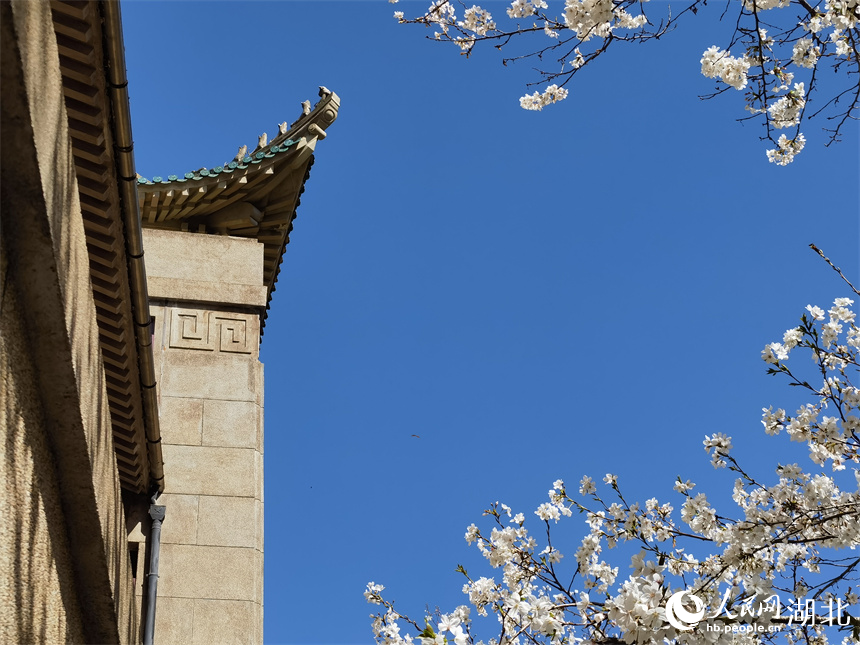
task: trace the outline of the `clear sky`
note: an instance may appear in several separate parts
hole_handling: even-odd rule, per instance
[[[676,474],[694,480],[715,499],[727,498],[734,477],[711,469],[701,441],[706,432],[732,434],[738,455],[757,472],[772,473],[777,461],[802,460],[805,449],[765,437],[759,420],[762,406],[789,407],[798,401],[785,385],[766,375],[760,349],[794,325],[807,303],[825,306],[848,291],[807,245],[815,242],[854,279],[858,278],[858,141],[856,125],[846,130],[844,144],[825,149],[821,122],[806,126],[807,147],[788,168],[768,164],[758,127],[733,120],[744,115],[742,96],[733,91],[710,102],[697,98],[715,87],[699,73],[701,53],[712,44],[727,45],[731,25],[717,23],[719,9],[702,11],[658,43],[615,51],[578,76],[567,100],[538,114],[518,107],[530,66],[503,67],[494,50],[477,51],[469,61],[453,48],[423,39],[425,29],[396,25],[391,4],[376,0],[348,2],[124,2],[123,9],[137,170],[150,179],[221,164],[282,121],[293,121],[322,84],[341,95],[342,111],[318,149],[282,268],[262,346],[266,378],[265,634],[267,643],[350,645],[372,641],[363,589],[373,579],[405,610],[420,616],[426,604],[448,611],[465,602],[458,562],[477,575],[491,575],[462,534],[497,499],[531,516],[555,480],[616,473],[631,498],[681,501],[671,489]],[[582,531],[575,517],[567,544],[555,543],[570,562]],[[396,8],[415,13],[425,5],[405,1]]]

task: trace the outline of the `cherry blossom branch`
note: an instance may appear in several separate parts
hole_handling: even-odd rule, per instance
[[[720,19],[734,17],[729,47],[740,46],[744,51],[735,56],[714,46],[702,54],[702,74],[718,80],[718,89],[702,98],[715,98],[731,89],[742,90],[748,115],[737,120],[761,119],[765,139],[776,144],[767,154],[768,161],[788,166],[807,144],[800,127],[810,119],[822,116],[835,127],[824,129],[828,134],[827,146],[838,140],[848,119],[855,119],[860,105],[860,83],[855,82],[825,98],[821,108],[807,113],[807,104],[818,91],[819,71],[824,64],[848,79],[860,73],[860,7],[851,0],[831,0],[820,10],[807,0],[742,0],[726,3]],[[694,0],[675,16],[668,7],[665,16],[653,21],[645,12],[645,5],[635,0],[564,0],[562,15],[551,15],[548,3],[562,0],[513,0],[506,12],[514,27],[501,26],[484,8],[450,0],[435,0],[424,14],[411,19],[396,11],[395,15],[402,24],[421,24],[439,29],[431,38],[456,45],[466,57],[485,44],[501,51],[524,44],[521,50],[501,59],[504,66],[522,60],[536,60],[535,79],[526,83],[526,87],[549,84],[543,89],[519,98],[522,108],[536,111],[567,98],[572,79],[584,67],[591,64],[615,42],[640,43],[660,39],[681,24],[686,13],[696,15],[706,4],[705,0]],[[845,96],[852,98],[844,111],[837,107]],[[802,74],[806,80],[794,82],[795,74]],[[555,67],[544,64],[554,58]],[[541,44],[533,39],[549,38]]]
[[[824,254],[816,245],[811,243],[809,247],[819,255],[840,277],[852,290],[856,295],[860,296],[860,291],[848,280],[840,269],[834,265],[832,261],[827,257]]]

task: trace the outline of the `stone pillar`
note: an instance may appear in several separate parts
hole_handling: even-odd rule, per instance
[[[259,361],[260,315],[266,303],[266,289],[263,283],[263,245],[254,239],[146,229],[144,239],[148,287],[154,324],[154,350],[159,390],[159,406],[165,468],[166,493],[158,501],[167,508],[163,526],[155,637],[155,643],[222,644],[262,644],[263,571],[263,368]]]

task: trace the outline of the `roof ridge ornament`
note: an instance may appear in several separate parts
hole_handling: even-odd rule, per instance
[[[268,139],[266,132],[263,132],[258,138],[258,144],[254,151],[254,153],[266,147]]]

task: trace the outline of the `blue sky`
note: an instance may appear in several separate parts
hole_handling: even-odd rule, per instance
[[[699,57],[710,44],[728,44],[730,25],[717,23],[719,10],[702,11],[658,43],[614,51],[578,76],[567,101],[536,114],[518,108],[530,66],[503,67],[494,50],[477,51],[470,60],[424,37],[423,28],[396,25],[390,3],[376,2],[125,2],[123,8],[137,170],[147,178],[221,164],[261,133],[299,116],[301,100],[316,100],[317,85],[325,85],[342,97],[340,116],[320,145],[282,268],[261,351],[266,370],[266,642],[315,645],[371,642],[365,582],[380,582],[404,610],[420,615],[427,604],[449,610],[465,602],[458,562],[479,575],[490,575],[463,541],[464,529],[495,499],[531,515],[555,480],[616,473],[631,497],[680,500],[670,489],[676,475],[692,479],[717,499],[727,498],[733,477],[712,470],[700,443],[706,433],[732,434],[738,455],[757,472],[771,473],[776,461],[802,460],[805,450],[763,435],[760,408],[795,405],[798,394],[766,374],[759,351],[793,325],[807,303],[827,305],[847,290],[806,245],[814,241],[853,278],[858,278],[858,153],[856,125],[846,130],[844,144],[825,149],[821,122],[806,126],[807,148],[785,169],[767,163],[758,127],[733,120],[745,114],[739,92],[701,102],[714,83],[699,74]],[[556,543],[570,561],[582,530],[574,517],[568,546]],[[405,2],[396,8],[417,13],[424,4]]]

